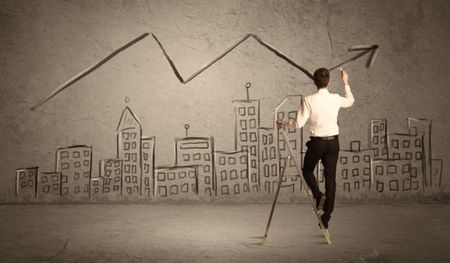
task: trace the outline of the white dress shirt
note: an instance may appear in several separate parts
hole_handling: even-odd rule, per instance
[[[345,96],[343,97],[338,94],[330,93],[327,88],[319,89],[315,94],[305,97],[300,106],[296,120],[290,120],[290,127],[302,128],[309,119],[310,136],[314,136],[321,137],[337,135],[339,134],[339,128],[337,122],[338,113],[341,107],[346,108],[352,106],[354,102],[354,98],[349,85],[345,85]]]

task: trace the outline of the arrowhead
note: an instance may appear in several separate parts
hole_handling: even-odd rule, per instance
[[[353,46],[349,48],[348,49],[349,52],[358,51],[363,51],[359,54],[361,54],[361,56],[367,53],[371,53],[368,60],[367,59],[366,66],[367,68],[371,68],[373,65],[375,61],[376,55],[377,55],[379,46],[377,45],[356,45],[358,46]]]

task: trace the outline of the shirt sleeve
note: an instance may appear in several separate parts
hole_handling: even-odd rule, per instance
[[[354,102],[354,98],[351,90],[349,85],[345,85],[344,90],[345,88],[345,93],[344,97],[340,97],[341,101],[341,107],[346,108],[350,107],[352,106]]]
[[[303,127],[309,118],[310,116],[311,110],[310,106],[307,101],[305,97],[302,101],[302,102],[298,111],[297,118],[295,122],[295,128],[299,128]]]

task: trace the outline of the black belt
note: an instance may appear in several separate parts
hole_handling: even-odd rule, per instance
[[[334,136],[329,136],[321,137],[313,136],[309,137],[312,139],[321,140],[331,140],[338,139],[338,135],[332,135]]]

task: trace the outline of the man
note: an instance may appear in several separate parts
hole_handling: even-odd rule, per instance
[[[319,68],[314,73],[314,82],[318,89],[317,93],[305,97],[298,112],[297,119],[283,120],[277,120],[277,125],[280,129],[287,125],[292,128],[302,128],[309,119],[310,140],[306,144],[307,148],[302,169],[304,178],[313,194],[318,210],[324,209],[321,217],[324,227],[327,228],[334,208],[336,185],[336,169],[340,147],[338,138],[339,128],[337,123],[338,111],[342,108],[346,108],[352,106],[354,102],[354,98],[348,83],[348,75],[345,71],[341,69],[341,77],[344,85],[345,93],[344,97],[337,94],[333,94],[328,91],[330,76],[329,70],[325,68]],[[325,195],[320,191],[314,175],[315,168],[319,160],[321,160],[324,168],[325,186]]]

